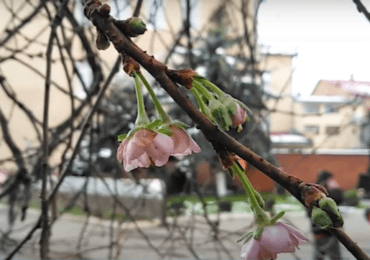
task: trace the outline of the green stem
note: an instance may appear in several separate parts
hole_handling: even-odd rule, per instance
[[[172,121],[170,117],[165,111],[159,101],[154,92],[152,88],[142,73],[139,73],[139,74],[134,71],[133,72],[134,75],[138,75],[141,80],[148,91],[150,95],[155,106],[156,110],[158,114],[159,119],[163,121],[165,123],[169,123]]]
[[[199,94],[199,93],[196,88],[192,88],[190,89],[196,100],[198,104],[200,110],[202,114],[206,115],[207,117],[208,115],[207,109],[206,107],[203,100],[202,99]]]
[[[146,113],[144,103],[143,97],[139,80],[135,71],[134,71],[133,75],[135,83],[135,89],[136,93],[137,103],[138,114],[135,122],[136,126],[144,126],[150,123],[149,119]]]
[[[204,85],[200,83],[195,80],[193,82],[193,87],[196,87],[197,91],[201,93],[200,94],[204,96],[208,101],[214,99],[215,97],[208,91],[206,87],[202,86]]]
[[[214,84],[207,79],[205,78],[201,79],[203,78],[198,78],[194,79],[207,86],[219,96],[223,96],[224,94],[224,92]]]
[[[246,176],[244,171],[234,162],[231,168],[235,175],[237,175],[241,182],[249,197],[252,209],[254,213],[256,220],[257,224],[264,223],[269,223],[270,221],[269,217],[267,216],[265,212],[260,206],[257,200],[255,195],[255,191],[253,187]]]

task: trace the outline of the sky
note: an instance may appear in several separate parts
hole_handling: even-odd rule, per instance
[[[270,47],[272,52],[294,53],[298,54],[293,63],[294,68],[292,86],[293,95],[309,96],[320,79],[333,80],[349,80],[353,74],[353,80],[364,81],[370,81],[370,23],[365,17],[363,13],[359,13],[352,0],[265,0],[260,7],[258,18],[258,31],[259,43]],[[370,0],[361,0],[369,12],[370,12]]]

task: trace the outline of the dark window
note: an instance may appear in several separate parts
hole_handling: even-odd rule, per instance
[[[319,132],[319,126],[315,125],[305,125],[304,128],[304,132],[309,133],[318,134]]]
[[[335,135],[339,134],[339,127],[337,126],[327,126],[326,129],[326,134],[329,135]]]

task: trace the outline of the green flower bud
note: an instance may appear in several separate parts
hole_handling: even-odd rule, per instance
[[[139,18],[137,17],[133,17],[126,20],[117,20],[113,19],[113,22],[121,32],[130,37],[135,37],[142,34],[147,30],[146,27],[145,23]]]
[[[342,227],[343,225],[343,218],[340,213],[336,203],[332,198],[326,197],[325,198],[321,198],[318,202],[319,207],[326,212],[331,219],[334,227]]]
[[[226,108],[219,100],[215,99],[211,99],[209,102],[209,107],[211,111],[212,118],[216,121],[220,128],[225,130],[229,130],[229,128],[232,124],[232,121],[230,116],[228,113]]]
[[[313,206],[312,211],[311,218],[313,222],[313,223],[320,227],[320,228],[325,229],[333,226],[333,224],[330,218],[326,212],[320,208]]]
[[[130,30],[133,35],[137,36],[145,33],[146,29],[147,31],[146,25],[140,18],[136,17],[133,17],[129,19]]]
[[[225,94],[220,100],[224,105],[227,109],[228,113],[231,115],[235,115],[237,112],[237,105],[235,103],[235,99],[230,96]]]

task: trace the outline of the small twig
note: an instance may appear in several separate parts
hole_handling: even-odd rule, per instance
[[[13,257],[23,246],[27,241],[31,239],[35,231],[41,227],[41,216],[40,216],[36,224],[29,232],[25,237],[17,246],[5,259],[5,260],[9,260],[13,258]]]
[[[107,189],[114,200],[117,204],[119,206],[123,209],[126,215],[134,224],[136,229],[142,236],[146,241],[151,248],[161,257],[163,256],[159,249],[154,246],[151,242],[147,235],[142,231],[138,224],[135,220],[134,216],[132,215],[130,211],[118,198],[110,188],[106,181],[105,180],[98,171],[96,171],[98,176],[103,182],[104,185]]]
[[[50,201],[52,201],[55,197],[61,185],[65,178],[68,174],[69,171],[72,166],[72,163],[77,154],[80,145],[85,133],[89,126],[89,123],[92,117],[96,111],[98,106],[99,106],[100,102],[104,95],[115,74],[118,72],[119,66],[121,62],[120,56],[119,56],[116,61],[105,83],[102,87],[99,92],[96,100],[94,104],[91,108],[87,115],[81,128],[81,131],[74,149],[70,159],[67,165],[61,173],[61,176],[58,182],[51,193],[48,199]]]
[[[370,23],[370,14],[367,10],[365,6],[364,6],[360,0],[353,0],[353,1],[356,5],[358,10],[361,14],[361,11],[365,16]]]
[[[51,30],[50,34],[47,48],[46,53],[46,72],[45,83],[44,104],[43,127],[43,151],[41,176],[42,180],[42,187],[40,197],[41,201],[42,219],[42,223],[41,224],[42,228],[40,242],[40,256],[43,260],[48,258],[49,244],[50,231],[49,214],[49,202],[47,199],[47,178],[48,172],[49,146],[48,142],[49,114],[50,90],[51,69],[53,44],[56,37],[56,29],[61,23],[65,13],[64,10],[68,4],[69,0],[64,0],[58,10],[51,24]]]
[[[11,39],[20,29],[31,21],[40,11],[46,3],[49,0],[42,0],[39,4],[33,11],[29,16],[22,20],[22,22],[12,30],[8,32],[7,36],[0,42],[0,46],[4,45],[7,41]]]

